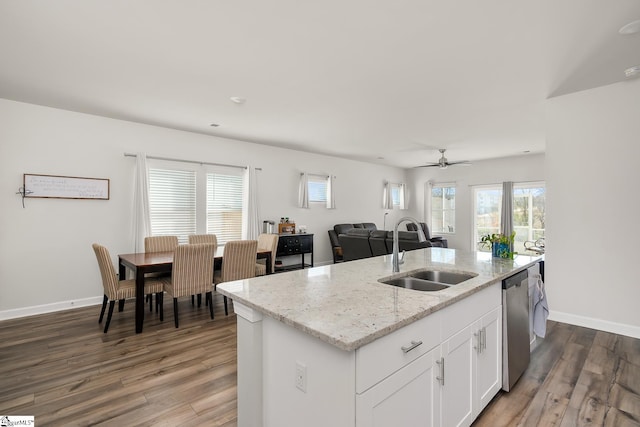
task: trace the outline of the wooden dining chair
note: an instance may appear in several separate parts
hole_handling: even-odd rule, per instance
[[[212,244],[217,248],[218,244],[217,242],[217,238],[215,234],[199,234],[197,235],[189,235],[188,237],[190,245],[191,244]]]
[[[217,284],[225,282],[250,278],[255,277],[257,246],[257,240],[239,240],[235,241],[228,241],[225,245],[220,276],[214,275],[214,289]],[[227,297],[224,295],[224,301],[225,315],[228,315]]]
[[[150,236],[145,238],[144,242],[145,248],[145,252],[149,253],[154,252],[174,251],[179,244],[177,236]]]
[[[179,245],[178,237],[169,235],[167,236],[153,236],[145,237],[144,244],[146,253],[161,252],[174,251]],[[150,273],[147,277],[155,278],[162,277],[166,277],[168,273]],[[147,295],[146,299],[149,303],[150,311],[152,311],[153,307],[152,295]],[[156,300],[156,307],[160,302]]]
[[[271,251],[271,272],[274,272],[275,268],[275,261],[279,236],[276,234],[268,234],[262,233],[258,237],[257,251]],[[267,271],[266,264],[267,259],[260,259],[256,261],[255,270],[255,276],[261,276],[266,275]]]
[[[177,329],[179,325],[178,318],[178,307],[177,298],[184,296],[204,293],[209,307],[211,319],[214,318],[212,298],[213,274],[212,275],[215,253],[215,247],[211,244],[187,244],[180,245],[176,248],[173,262],[171,279],[164,282],[164,291],[173,297],[174,316],[175,326]]]
[[[217,238],[215,234],[199,234],[197,235],[189,235],[188,238],[190,244],[213,244],[215,249],[217,249]],[[202,306],[201,305],[201,300],[202,295],[198,293],[198,307]],[[191,300],[193,306],[195,303],[193,294]],[[209,304],[206,301],[205,304]]]
[[[120,280],[111,261],[111,257],[107,248],[94,242],[92,246],[96,255],[102,279],[104,291],[103,302],[99,319],[99,323],[102,323],[103,318],[107,303],[109,302],[109,309],[104,329],[104,334],[108,331],[114,308],[115,300],[120,301],[119,307],[119,311],[122,311],[125,299],[130,298],[134,298],[136,293],[135,280]],[[160,301],[159,307],[161,320],[162,318],[163,281],[151,278],[145,279],[144,290],[145,294],[156,294],[156,298]]]

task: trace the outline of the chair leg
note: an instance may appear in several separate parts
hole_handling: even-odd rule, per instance
[[[109,310],[107,316],[107,318],[104,329],[104,333],[107,333],[110,323],[114,309],[115,305],[115,300],[111,300],[109,306]]]
[[[175,326],[177,329],[179,325],[178,322],[178,304],[177,299],[175,296],[173,299],[174,311],[174,316]]]
[[[153,312],[153,294],[148,294],[148,298],[149,304],[150,312]]]
[[[160,314],[160,320],[163,321],[163,292],[160,292],[156,294],[156,312]]]
[[[108,299],[109,298],[105,295],[104,294],[103,301],[101,311],[99,319],[99,323],[102,323],[103,318],[107,303]]]
[[[224,301],[225,315],[228,315],[228,311],[227,298],[228,297],[224,296]]]
[[[193,295],[191,295],[191,303],[193,307],[195,304],[195,296]]]
[[[212,292],[207,292],[205,296],[205,300],[209,308],[211,319],[214,319],[214,315],[212,299]]]
[[[120,299],[119,302],[118,311],[121,312],[124,310],[125,300],[126,299]]]
[[[202,299],[202,294],[197,294],[197,301],[198,305],[197,303],[198,308],[201,307]]]

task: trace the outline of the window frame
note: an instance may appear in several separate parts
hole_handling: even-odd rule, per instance
[[[480,185],[472,186],[472,237],[472,248],[479,248],[478,239],[481,235],[478,234],[478,204],[477,192],[484,190],[493,190],[499,192],[500,196],[497,208],[497,219],[498,223],[497,227],[491,227],[491,230],[481,234],[499,233],[501,228],[502,188],[502,184],[491,184],[487,185]],[[521,242],[523,246],[525,240],[535,240],[539,237],[533,236],[535,229],[541,234],[543,238],[547,228],[534,229],[529,226],[533,224],[534,215],[532,207],[532,200],[530,195],[528,205],[528,226],[526,227],[514,224],[514,229],[516,232],[515,252],[524,251],[524,246],[520,247]],[[513,208],[516,209],[517,205],[515,198],[519,196],[515,194],[517,190],[543,188],[545,193],[545,205],[546,203],[546,181],[529,181],[525,182],[513,182],[514,198]],[[522,229],[527,228],[527,236],[523,239],[518,237],[523,233],[518,233],[518,229]],[[485,229],[489,227],[482,227]]]
[[[194,172],[196,184],[195,197],[196,201],[195,206],[195,218],[196,226],[194,234],[206,234],[208,229],[207,222],[209,215],[207,211],[207,177],[211,174],[240,176],[242,182],[242,190],[239,197],[242,206],[241,215],[241,227],[238,239],[242,239],[242,230],[246,216],[245,196],[246,186],[244,182],[244,169],[235,167],[218,166],[203,164],[196,164],[187,162],[153,159],[148,159],[148,166],[149,170],[154,169],[185,171]],[[172,235],[177,235],[180,243],[187,243],[189,235],[181,233]],[[219,239],[219,247],[224,245],[225,239]],[[149,186],[151,186],[151,176],[149,176]],[[152,225],[152,235],[159,235],[154,233]],[[149,209],[151,214],[151,199]]]

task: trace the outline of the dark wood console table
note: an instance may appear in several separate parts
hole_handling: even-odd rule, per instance
[[[276,257],[301,256],[301,262],[296,264],[276,266],[274,271],[285,271],[289,270],[302,269],[306,267],[313,267],[314,262],[313,253],[313,234],[303,234],[280,234],[279,237]],[[305,263],[305,254],[310,254],[310,263]]]

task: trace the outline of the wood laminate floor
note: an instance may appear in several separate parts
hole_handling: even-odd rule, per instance
[[[99,306],[0,322],[0,415],[34,415],[38,426],[108,425],[129,426],[236,426],[236,332],[235,315],[224,316],[221,295],[215,295],[215,320],[209,320],[207,307],[193,308],[187,298],[180,301],[180,329],[174,329],[171,300],[165,298],[165,322],[160,322],[156,313],[146,313],[143,334],[134,334],[134,303],[128,300],[123,313],[115,312],[109,332],[105,335],[97,322]],[[530,367],[510,393],[498,393],[473,426],[640,426],[640,340],[549,321],[547,336],[533,353]]]

